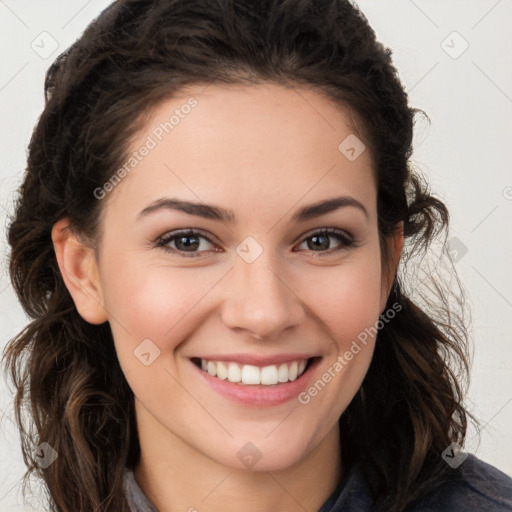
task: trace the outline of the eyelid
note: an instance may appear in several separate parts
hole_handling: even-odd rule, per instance
[[[309,251],[313,257],[320,257],[335,254],[345,249],[354,248],[358,246],[356,239],[348,232],[342,229],[327,227],[314,229],[302,235],[299,240],[299,245],[303,244],[308,239],[315,235],[322,235],[330,237],[337,238],[341,245],[341,247],[335,248],[330,248],[324,251],[315,251],[309,250]]]
[[[192,236],[196,235],[200,238],[203,238],[213,245],[218,247],[220,245],[214,236],[209,234],[198,228],[186,228],[168,232],[163,235],[158,237],[154,242],[155,246],[171,253],[186,257],[199,257],[204,253],[210,252],[208,251],[201,251],[191,252],[183,251],[167,247],[170,242],[175,240],[180,236]],[[337,237],[342,246],[339,248],[333,248],[323,251],[306,251],[311,253],[316,257],[336,253],[342,250],[357,246],[357,242],[352,235],[343,229],[328,227],[313,229],[301,235],[295,245],[304,243],[309,238],[315,235],[323,235]],[[220,252],[217,248],[214,252]]]
[[[323,227],[321,228],[315,228],[310,230],[303,234],[299,237],[298,242],[302,242],[306,239],[316,234],[340,235],[346,238],[347,240],[354,241],[354,237],[347,231],[343,229],[331,227]]]
[[[192,236],[196,235],[200,238],[203,238],[213,245],[218,247],[220,244],[216,242],[214,237],[197,228],[185,228],[167,232],[157,238],[154,242],[154,246],[164,250],[164,251],[186,257],[197,257],[208,251],[187,252],[167,247],[170,242],[175,240],[180,236]],[[214,252],[219,252],[216,248]]]

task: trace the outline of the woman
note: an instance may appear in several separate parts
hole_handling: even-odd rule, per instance
[[[359,510],[512,510],[511,479],[462,450],[468,418],[459,375],[467,371],[467,334],[435,273],[431,276],[438,294],[421,303],[409,297],[422,283],[406,280],[406,261],[419,255],[448,227],[448,211],[409,166],[414,115],[390,58],[361,13],[347,1],[270,0],[261,2],[121,0],[110,5],[50,68],[45,85],[47,101],[30,143],[27,172],[9,234],[12,279],[22,304],[34,321],[8,346],[4,361],[17,388],[16,409],[29,473],[37,470],[48,488],[52,510],[155,510],[164,511]],[[32,430],[22,420],[21,410],[29,401]]]

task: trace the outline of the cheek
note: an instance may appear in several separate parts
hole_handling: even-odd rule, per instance
[[[182,342],[187,340],[212,313],[212,308],[221,307],[221,302],[216,301],[222,294],[222,277],[229,267],[181,267],[149,266],[134,254],[119,255],[111,251],[110,257],[105,257],[102,271],[103,299],[109,316],[119,360],[123,368],[129,368],[138,363],[133,358],[134,351],[144,340],[149,339],[162,352],[174,351]],[[365,328],[375,324],[379,314],[381,277],[378,244],[369,244],[366,248],[356,251],[340,264],[329,266],[309,265],[295,274],[288,274],[290,287],[310,309],[318,319],[317,327],[325,329],[324,336],[333,341],[337,353],[342,354]]]
[[[108,313],[120,362],[123,358],[128,362],[128,357],[144,339],[150,339],[162,352],[172,350],[188,336],[192,318],[196,324],[201,321],[196,316],[202,313],[208,293],[214,288],[219,279],[218,273],[196,268],[149,267],[135,258],[131,261],[127,258],[119,259],[104,272],[104,303]]]
[[[171,414],[177,410],[187,410],[190,406],[190,399],[175,379],[181,380],[179,369],[173,363],[172,355],[179,346],[189,338],[201,323],[206,303],[204,299],[219,279],[216,274],[189,268],[150,268],[142,265],[124,266],[119,260],[109,275],[106,292],[104,296],[119,363],[132,390],[137,398],[148,408],[155,408],[162,413],[162,403],[166,403],[167,413]]]
[[[306,295],[310,304],[314,305],[313,310],[317,312],[322,321],[330,332],[330,338],[336,341],[338,352],[344,352],[357,337],[369,327],[374,325],[380,313],[381,273],[380,258],[376,257],[373,252],[368,251],[367,253],[360,252],[357,259],[342,266],[329,268],[323,273],[316,273],[313,287],[310,286],[309,291]]]
[[[329,332],[325,334],[332,342],[332,349],[327,356],[317,378],[305,392],[299,396],[300,403],[308,407],[317,408],[319,414],[325,415],[325,425],[334,425],[359,389],[367,371],[372,358],[376,332],[375,328],[380,312],[381,266],[380,259],[375,251],[359,252],[358,258],[345,266],[334,269],[315,282],[315,293],[310,295],[311,301],[323,324]],[[329,290],[322,294],[322,289]],[[322,400],[316,400],[319,395]]]

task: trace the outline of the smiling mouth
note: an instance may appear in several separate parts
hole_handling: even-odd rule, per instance
[[[241,364],[234,362],[207,360],[194,357],[190,359],[196,366],[209,375],[218,379],[245,386],[273,386],[282,384],[296,380],[308,370],[314,360],[318,359],[318,357],[314,357],[307,359],[299,359],[279,364],[260,367],[246,364]]]

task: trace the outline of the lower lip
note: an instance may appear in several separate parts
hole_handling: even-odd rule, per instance
[[[285,383],[273,385],[243,385],[234,383],[214,377],[202,370],[195,364],[191,361],[192,365],[204,381],[216,391],[222,395],[239,403],[254,406],[272,406],[284,403],[297,397],[308,385],[314,370],[319,362],[320,358],[313,360],[305,372],[296,380]]]

